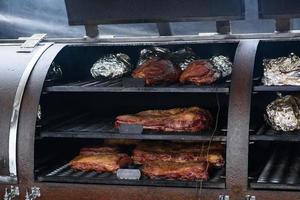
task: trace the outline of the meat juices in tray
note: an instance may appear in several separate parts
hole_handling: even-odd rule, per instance
[[[116,118],[115,126],[118,128],[122,124],[129,124],[142,125],[144,129],[149,130],[171,132],[196,132],[209,129],[212,123],[212,116],[209,111],[198,107],[191,107],[189,108],[177,108],[166,110],[149,110],[130,115],[121,115]]]

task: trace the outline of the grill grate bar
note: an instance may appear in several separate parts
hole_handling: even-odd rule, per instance
[[[288,143],[289,144],[281,144],[277,145],[259,176],[256,182],[253,182],[250,184],[252,189],[272,189],[295,190],[300,190],[300,148],[295,144],[292,145]]]

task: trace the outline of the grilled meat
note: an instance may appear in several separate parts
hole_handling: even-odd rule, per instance
[[[144,129],[159,131],[187,132],[195,132],[207,129],[210,127],[212,121],[212,117],[209,111],[202,109],[198,107],[191,107],[189,108],[178,108],[166,110],[151,110],[140,112],[136,114],[130,115],[121,115],[116,118],[115,126],[118,128],[121,124],[137,124],[142,125]]]
[[[213,66],[209,61],[201,60],[196,60],[188,65],[188,66],[185,70],[181,75],[180,78],[180,82],[183,83],[193,83],[197,85],[201,85],[210,84],[214,82],[218,79],[218,77],[215,71]]]
[[[102,172],[115,172],[120,168],[128,165],[132,163],[132,161],[130,157],[126,154],[118,153],[99,153],[101,154],[89,155],[80,155],[73,159],[69,164],[72,169],[82,171],[93,171],[101,173]]]
[[[135,164],[143,164],[149,162],[158,160],[161,161],[168,161],[181,163],[185,162],[194,161],[207,161],[211,166],[215,166],[219,167],[224,165],[225,162],[222,154],[225,151],[224,146],[219,143],[213,143],[210,147],[208,152],[208,144],[203,143],[199,143],[183,144],[166,142],[156,143],[153,142],[149,143],[141,143],[134,149],[132,158]]]
[[[192,181],[197,180],[207,180],[208,178],[208,171],[207,173],[208,166],[207,162],[187,162],[183,163],[169,162],[153,161],[155,162],[150,162],[145,164],[142,170],[145,175],[152,179],[159,178],[171,179],[182,180],[188,180]]]
[[[118,147],[114,146],[98,146],[96,147],[87,147],[81,148],[80,153],[80,155],[90,155],[107,154],[118,153],[120,152]]]
[[[179,79],[181,72],[181,71],[180,67],[176,65],[169,60],[156,57],[149,59],[143,63],[134,70],[132,74],[133,77],[136,78],[144,79],[147,86],[148,85],[155,85],[161,83],[170,83],[177,82]]]

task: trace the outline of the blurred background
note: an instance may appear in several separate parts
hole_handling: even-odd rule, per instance
[[[84,27],[70,27],[68,24],[64,0],[0,0],[0,38],[15,38],[32,35],[34,33],[47,33],[49,37],[81,37],[85,35]],[[251,33],[255,32],[259,33],[266,32],[273,32],[275,24],[273,20],[258,20],[257,0],[245,0],[246,4],[246,20],[240,21],[232,21],[232,33]],[[100,35],[130,36],[140,36],[159,35],[155,24],[118,24],[116,25],[99,25]],[[215,22],[181,22],[179,23],[171,23],[172,33],[178,35],[194,35],[205,32],[215,32]],[[300,20],[295,19],[292,24],[293,29],[300,29]]]

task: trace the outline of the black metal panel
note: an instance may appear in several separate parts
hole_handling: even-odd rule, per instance
[[[300,17],[300,1],[298,0],[259,0],[259,14],[261,18],[295,18]]]
[[[187,0],[140,0],[100,0],[102,1],[96,0],[65,0],[69,22],[70,25],[83,25],[117,23],[127,23],[150,22],[186,21],[207,19],[212,20],[219,20],[242,19],[244,16],[244,0]]]

